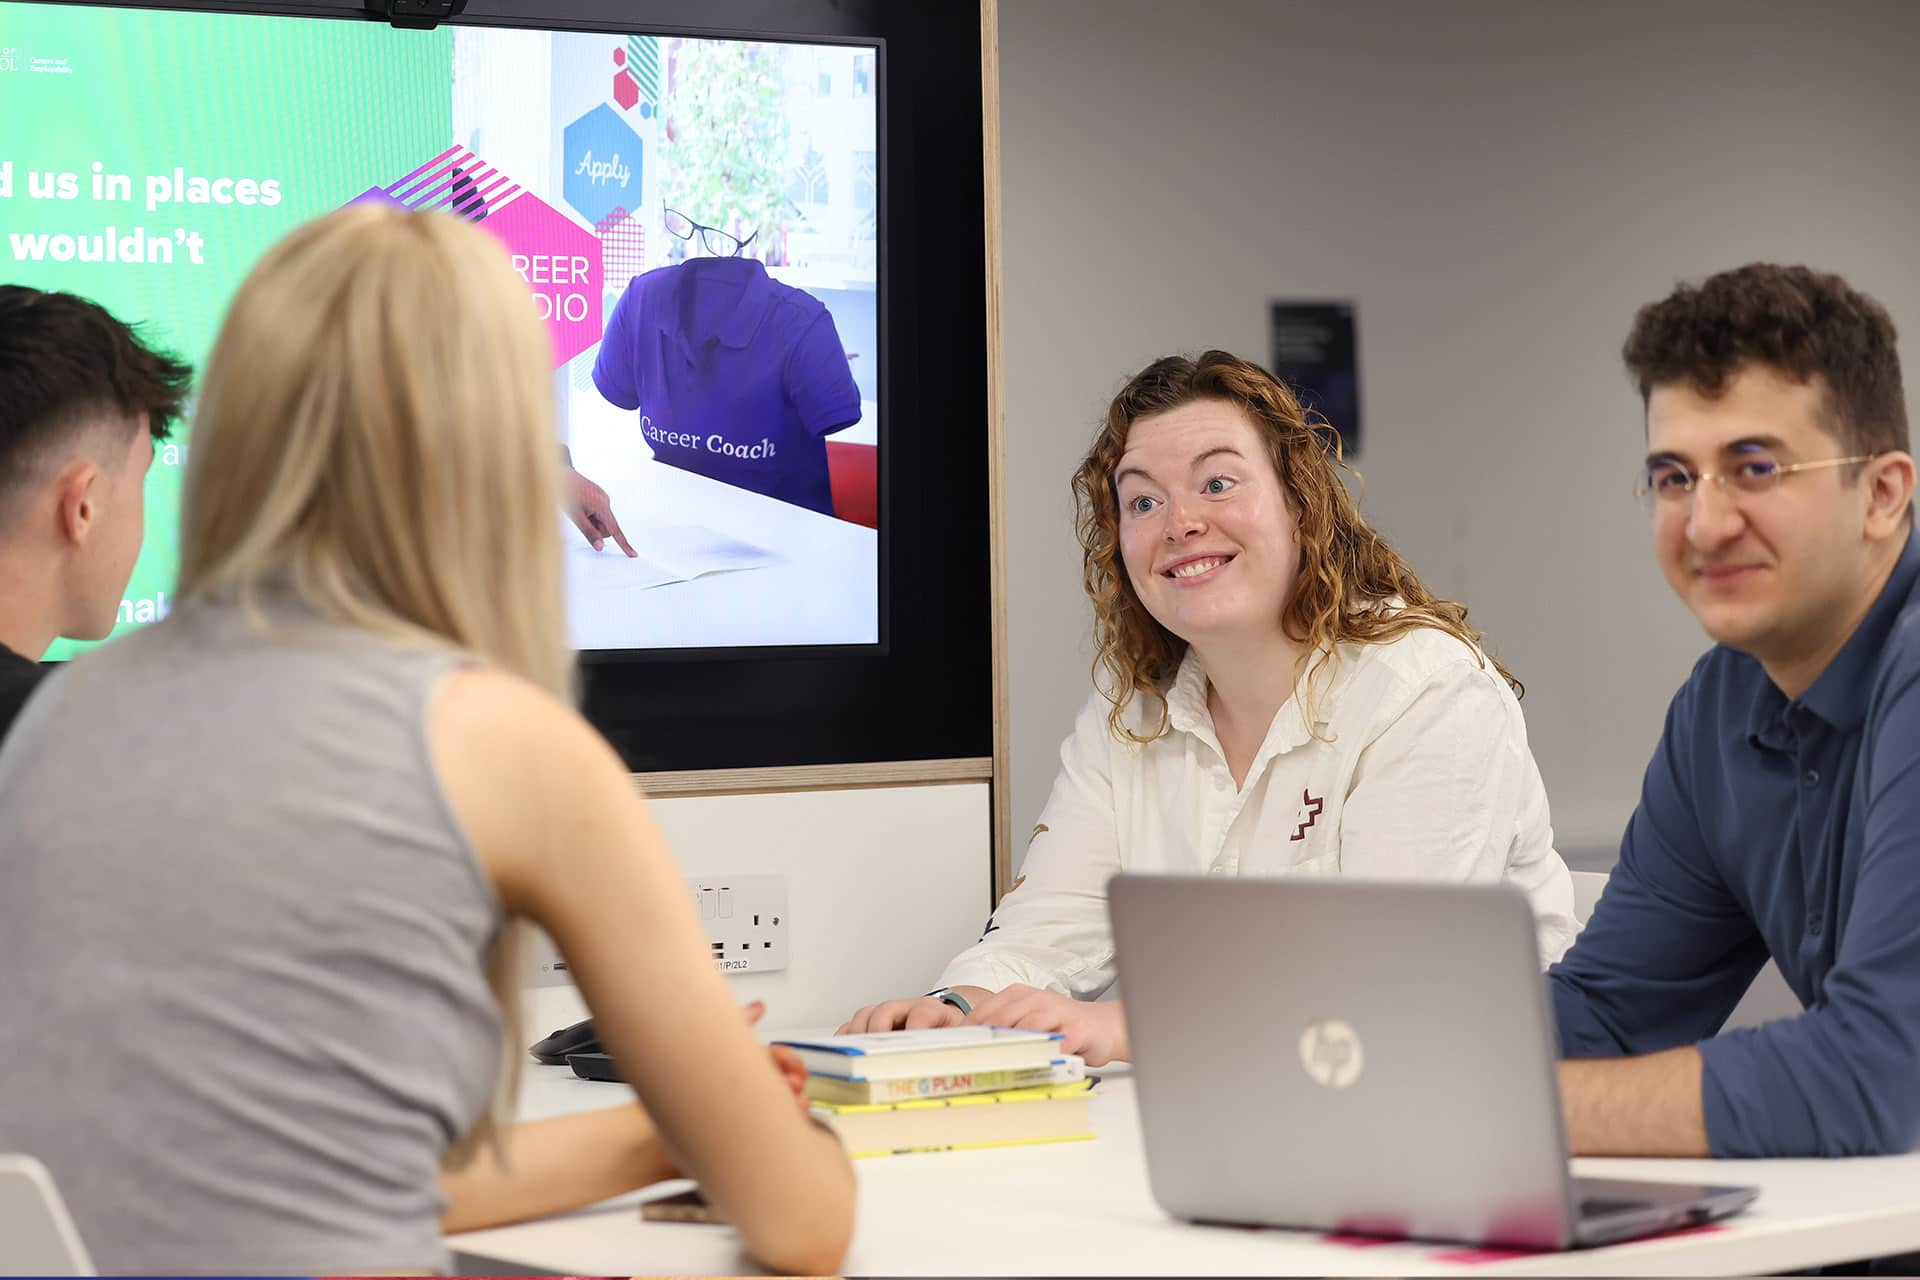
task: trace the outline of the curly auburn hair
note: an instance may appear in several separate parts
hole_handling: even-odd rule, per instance
[[[1711,399],[1722,393],[1728,380],[1749,365],[1767,366],[1803,385],[1818,376],[1824,387],[1829,417],[1828,429],[1851,453],[1872,454],[1908,450],[1908,423],[1893,321],[1881,303],[1852,289],[1841,277],[1797,266],[1754,263],[1708,277],[1696,286],[1681,284],[1670,296],[1640,308],[1623,348],[1623,360],[1645,403],[1657,386],[1682,384]]]
[[[1467,606],[1431,595],[1402,558],[1366,523],[1335,469],[1347,469],[1337,434],[1308,418],[1290,388],[1263,368],[1224,351],[1208,350],[1195,359],[1172,355],[1156,360],[1135,375],[1117,395],[1072,481],[1086,592],[1094,607],[1095,682],[1112,705],[1107,720],[1115,737],[1146,744],[1169,731],[1166,691],[1189,646],[1152,617],[1136,594],[1123,562],[1119,536],[1119,507],[1114,477],[1133,425],[1141,419],[1205,399],[1240,407],[1260,436],[1298,522],[1300,553],[1296,582],[1281,619],[1285,633],[1316,655],[1306,677],[1308,706],[1337,668],[1339,643],[1384,643],[1418,627],[1435,627],[1469,644],[1522,696],[1524,688],[1505,667],[1478,650],[1481,634],[1467,624]],[[1124,723],[1135,694],[1149,695],[1161,703],[1157,726],[1143,738]]]

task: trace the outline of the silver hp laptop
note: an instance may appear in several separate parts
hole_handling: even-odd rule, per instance
[[[1740,1210],[1758,1194],[1753,1188],[1571,1178],[1569,1174],[1548,1005],[1530,908],[1512,887],[1286,879],[1254,880],[1120,874],[1110,882],[1110,901],[1151,1184],[1161,1206],[1178,1218],[1547,1249],[1608,1243],[1714,1219]]]

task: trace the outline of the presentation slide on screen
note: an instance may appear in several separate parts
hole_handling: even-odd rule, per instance
[[[372,22],[0,2],[0,280],[89,296],[201,368],[229,298],[263,250],[297,223],[358,201],[449,211],[497,237],[551,337],[557,450],[570,460],[555,526],[567,567],[569,619],[576,646],[591,650],[874,644],[878,637],[879,233],[877,50],[867,47],[461,27],[405,32]],[[123,630],[166,616],[177,570],[180,485],[192,445],[190,424],[159,450],[149,482],[147,540],[120,611]],[[635,554],[594,530],[579,529],[585,509],[610,512]]]

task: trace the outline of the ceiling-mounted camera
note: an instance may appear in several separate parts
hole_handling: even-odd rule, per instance
[[[395,27],[409,29],[432,29],[442,22],[460,15],[465,9],[467,0],[365,0],[365,7],[372,14],[387,21]]]

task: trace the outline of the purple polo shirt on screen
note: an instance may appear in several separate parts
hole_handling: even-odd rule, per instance
[[[609,403],[640,412],[641,431],[656,459],[695,473],[830,515],[833,509],[824,436],[860,420],[859,393],[831,315],[820,301],[800,290],[772,280],[757,259],[697,258],[651,271],[633,279],[611,315],[593,371],[594,383]]]

